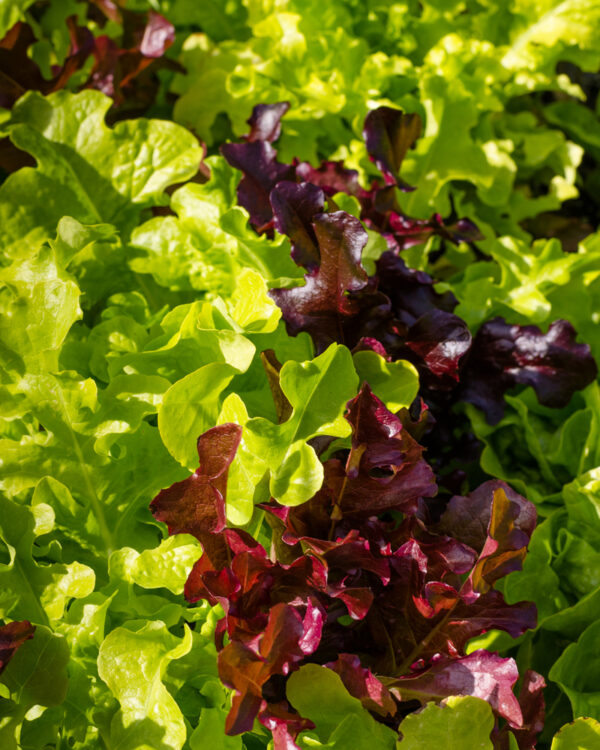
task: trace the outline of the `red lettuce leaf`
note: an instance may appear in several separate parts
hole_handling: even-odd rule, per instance
[[[228,469],[234,458],[241,439],[242,429],[239,425],[229,423],[212,428],[198,438],[199,469],[187,479],[176,483],[169,488],[162,490],[152,502],[150,507],[156,519],[167,524],[170,534],[181,533],[193,534],[203,545],[204,552],[216,566],[226,552],[222,538],[216,534],[224,529],[226,523],[225,504]]]
[[[358,172],[353,169],[346,168],[342,161],[323,161],[319,167],[315,168],[307,162],[295,162],[296,176],[302,181],[310,183],[321,188],[327,196],[332,196],[339,192],[343,192],[351,195],[360,196],[367,193],[361,187],[358,180]]]
[[[370,158],[377,166],[384,176],[387,185],[396,185],[406,192],[414,189],[401,179],[399,173],[400,167],[408,149],[413,147],[421,132],[421,120],[418,114],[405,114],[400,110],[383,106],[368,113],[365,119],[363,135]]]
[[[484,324],[476,334],[463,380],[462,397],[483,410],[489,422],[494,425],[502,418],[504,411],[503,395],[509,389],[517,385],[531,386],[535,391],[542,405],[560,408],[566,406],[576,390],[581,390],[595,380],[598,370],[588,345],[575,343],[576,332],[566,320],[558,320],[552,323],[545,334],[536,326],[509,325],[499,317]]]
[[[421,316],[409,329],[406,340],[406,345],[417,357],[413,363],[427,376],[434,375],[435,379],[428,377],[428,385],[438,388],[442,386],[439,379],[459,381],[459,365],[463,357],[470,350],[472,340],[470,332],[466,324],[454,314],[435,309],[428,312]]]
[[[34,636],[35,628],[29,621],[16,621],[0,626],[0,675],[12,658],[19,647],[26,641]]]
[[[281,102],[272,104],[259,104],[254,107],[251,116],[247,121],[251,128],[249,134],[245,137],[248,142],[263,141],[274,142],[279,138],[281,131],[281,119],[290,108],[289,102]]]
[[[523,717],[520,705],[513,692],[513,687],[518,678],[517,666],[513,659],[502,658],[484,650],[478,650],[463,658],[451,660],[443,655],[433,659],[430,667],[413,675],[386,682],[392,693],[401,701],[418,699],[424,706],[427,701],[438,701],[453,695],[470,695],[486,700],[497,714],[507,720],[511,727],[519,728],[523,726]]]
[[[268,141],[254,141],[240,144],[229,143],[221,146],[221,152],[230,165],[243,172],[243,177],[237,188],[238,201],[249,213],[252,224],[260,231],[270,226],[273,218],[269,197],[272,190],[278,182],[285,180],[292,180],[294,175],[294,169],[289,165],[282,164],[277,161],[277,152]]]
[[[326,665],[339,675],[349,693],[360,700],[364,707],[381,716],[395,715],[397,706],[390,692],[370,670],[361,666],[358,656],[351,654],[341,653],[337,660]]]
[[[232,641],[220,651],[218,658],[219,674],[225,685],[236,690],[226,722],[226,733],[231,735],[250,730],[263,702],[262,688],[273,675],[285,675],[289,673],[291,666],[310,654],[314,638],[307,639],[305,633],[305,624],[296,607],[279,602],[270,609],[268,620],[263,632],[252,646],[236,641]]]
[[[320,266],[305,276],[305,286],[271,290],[270,295],[281,309],[289,335],[296,335],[302,331],[309,331],[319,350],[325,349],[330,343],[339,339],[343,320],[351,317],[357,313],[360,307],[358,301],[348,296],[348,292],[361,290],[367,284],[367,275],[360,263],[362,251],[367,241],[367,234],[358,220],[345,212],[340,211],[328,214],[317,214],[312,222],[319,250]]]
[[[282,181],[277,184],[270,194],[270,201],[273,213],[275,230],[289,237],[292,245],[292,258],[299,265],[311,270],[317,267],[320,262],[320,256],[319,243],[313,223],[317,215],[323,212],[325,204],[325,194],[320,188],[309,183],[298,183],[287,181]]]

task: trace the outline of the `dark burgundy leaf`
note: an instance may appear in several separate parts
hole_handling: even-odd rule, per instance
[[[465,601],[475,600],[479,595],[487,592],[496,580],[513,571],[520,569],[527,552],[527,546],[535,525],[536,515],[535,506],[519,496],[519,501],[515,502],[508,496],[503,487],[499,487],[493,490],[490,518],[486,540],[475,565],[461,592]]]
[[[434,290],[434,280],[424,272],[408,268],[402,259],[390,252],[385,252],[377,262],[377,277],[379,281],[379,289],[389,297],[396,317],[409,326],[413,325],[420,317],[434,310],[440,310],[451,313],[457,304],[457,300],[451,292],[440,294]]]
[[[281,131],[281,119],[290,108],[289,102],[281,102],[273,104],[259,104],[254,107],[251,116],[247,121],[251,128],[250,133],[246,136],[246,140],[250,142],[261,141],[267,141],[271,143],[278,139]]]
[[[344,685],[350,694],[361,701],[366,708],[382,716],[395,715],[397,708],[396,704],[390,692],[372,673],[368,668],[363,668],[357,655],[341,653],[336,661],[326,665],[340,676]]]
[[[267,625],[254,648],[244,645],[237,641],[232,641],[219,653],[218,660],[219,674],[225,685],[236,690],[226,722],[226,733],[230,735],[237,734],[250,730],[263,702],[262,687],[274,674],[288,674],[292,665],[302,659],[305,654],[301,647],[304,635],[304,627],[302,619],[295,607],[281,603],[275,605],[270,611]]]
[[[297,264],[311,270],[317,267],[320,262],[320,255],[317,236],[313,224],[316,215],[324,212],[325,196],[320,188],[306,182],[298,183],[287,181],[283,181],[278,183],[270,193],[270,201],[273,213],[275,230],[288,236],[292,245],[292,257]]]
[[[332,196],[339,192],[343,192],[348,194],[357,196],[364,192],[360,186],[358,179],[358,171],[344,167],[343,162],[324,161],[318,168],[314,168],[307,162],[296,163],[296,175],[303,181],[310,183],[321,188],[327,196]]]
[[[271,290],[270,295],[282,310],[288,333],[294,336],[301,331],[308,331],[321,351],[331,343],[339,339],[343,319],[353,316],[359,309],[358,303],[348,296],[348,292],[360,290],[366,285],[367,275],[360,263],[362,251],[367,241],[367,235],[359,220],[342,211],[317,215],[312,222],[317,239],[321,261],[320,267],[305,276],[305,286]]]
[[[18,648],[26,641],[34,636],[35,628],[29,621],[16,621],[0,626],[0,675],[14,655]]]
[[[249,212],[251,222],[259,231],[271,222],[273,218],[272,210],[269,198],[271,191],[279,181],[293,180],[295,170],[292,166],[278,163],[276,151],[271,144],[265,141],[255,141],[238,144],[229,143],[221,146],[221,152],[230,165],[243,172],[243,177],[237,188],[238,201]]]
[[[450,616],[443,628],[438,631],[436,639],[430,642],[430,647],[434,652],[445,650],[449,641],[457,652],[463,652],[468,642],[472,638],[483,634],[491,630],[502,630],[510,634],[512,638],[517,638],[529,629],[534,629],[537,625],[537,610],[535,604],[528,602],[521,602],[516,604],[508,605],[499,591],[491,590],[468,604],[461,600],[453,608]]]
[[[353,429],[352,446],[346,465],[346,479],[343,485],[343,495],[337,497],[336,503],[344,517],[372,515],[393,509],[407,513],[414,512],[418,498],[433,496],[437,490],[431,469],[422,458],[422,449],[403,427],[401,421],[386,408],[382,401],[373,394],[369,386],[365,382],[356,398],[348,403],[348,413],[346,417]]]
[[[310,720],[301,718],[297,713],[292,713],[286,700],[277,704],[270,702],[267,708],[263,709],[260,713],[258,718],[261,724],[271,731],[273,736],[273,750],[301,750],[294,740],[300,732],[309,729],[313,729],[315,725]]]
[[[369,112],[365,119],[363,135],[370,158],[375,163],[382,173],[387,185],[395,184],[406,192],[414,189],[401,179],[399,173],[401,164],[409,148],[413,147],[421,132],[421,120],[417,114],[405,114],[400,110],[383,106]]]
[[[199,469],[187,479],[177,483],[159,493],[150,506],[155,518],[166,523],[170,534],[181,533],[189,533],[199,539],[203,545],[205,555],[209,557],[216,568],[223,567],[224,544],[221,538],[215,535],[225,528],[225,501],[228,469],[234,458],[241,439],[242,429],[239,425],[228,423],[210,429],[198,439]]]
[[[547,333],[543,334],[537,326],[510,325],[498,317],[484,324],[475,337],[468,365],[463,378],[463,398],[482,409],[491,425],[497,423],[504,414],[504,392],[519,384],[533,387],[541,404],[558,408],[566,406],[575,391],[583,389],[597,378],[598,370],[588,345],[575,343],[576,332],[568,321],[558,320],[551,324]]]
[[[430,667],[412,676],[400,678],[386,683],[392,693],[402,701],[417,699],[424,705],[428,701],[438,701],[453,695],[471,695],[488,701],[496,713],[507,720],[511,727],[519,728],[523,726],[523,715],[517,699],[511,690],[518,678],[517,666],[513,659],[502,658],[483,650],[476,650],[468,656],[453,660],[443,656],[434,658]]]
[[[486,544],[494,499],[494,494],[498,489],[502,489],[510,504],[514,524],[524,535],[518,540],[526,545],[535,527],[537,515],[535,506],[501,480],[489,480],[481,485],[467,496],[458,495],[451,498],[435,530],[456,537],[460,537],[462,541],[480,553]]]
[[[458,382],[459,365],[461,358],[468,352],[471,345],[471,334],[466,324],[454,314],[438,310],[432,310],[419,318],[409,329],[406,341],[406,346],[419,357],[414,363],[438,378],[450,378]]]
[[[522,685],[519,696],[519,701],[523,716],[523,727],[512,731],[517,740],[520,750],[535,750],[537,737],[544,727],[545,715],[545,703],[543,690],[546,685],[543,676],[532,670],[527,670],[523,676]]]

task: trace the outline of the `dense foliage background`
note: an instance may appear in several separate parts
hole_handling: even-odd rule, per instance
[[[600,398],[597,363],[600,357],[600,198],[600,2],[596,0],[427,1],[355,0],[111,0],[48,2],[0,0],[0,638],[0,747],[32,750],[70,748],[178,750],[264,748],[463,748],[593,750],[600,746]]]

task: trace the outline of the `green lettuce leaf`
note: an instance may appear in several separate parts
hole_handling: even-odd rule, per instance
[[[575,747],[579,750],[595,750],[600,744],[600,723],[592,718],[577,718],[574,722],[562,728],[553,740],[551,750],[570,750]]]
[[[397,746],[398,750],[421,750],[421,748],[440,746],[445,745],[457,750],[492,750],[492,743],[490,737],[494,724],[494,719],[491,708],[487,702],[471,696],[455,696],[446,699],[441,706],[430,702],[422,711],[408,715],[400,724],[399,730],[402,737]]]
[[[287,683],[286,690],[288,699],[303,717],[308,718],[316,724],[314,732],[318,738],[317,743],[313,738],[313,731],[301,733],[299,742],[302,748],[329,748],[337,750],[351,746],[360,750],[368,750],[375,746],[382,749],[395,747],[396,733],[387,727],[375,721],[358,699],[350,695],[346,690],[339,675],[324,667],[314,664],[307,664],[292,674]]]
[[[186,729],[183,716],[176,702],[163,684],[163,675],[169,661],[181,658],[192,648],[192,634],[187,628],[182,639],[173,636],[161,621],[153,621],[128,628],[123,627],[113,630],[103,642],[98,655],[98,669],[100,677],[104,680],[120,703],[120,708],[111,721],[109,743],[125,749],[136,750],[141,747],[162,747],[174,750],[181,750],[186,738]]]
[[[5,125],[15,146],[36,158],[37,168],[25,167],[10,175],[0,188],[0,218],[3,228],[4,251],[10,258],[25,255],[36,245],[53,236],[59,221],[63,216],[71,216],[83,223],[112,223],[127,236],[134,228],[144,207],[162,202],[164,188],[193,176],[202,157],[201,147],[190,133],[170,122],[138,119],[119,123],[111,130],[103,120],[112,100],[96,91],[86,90],[78,94],[60,91],[45,98],[31,91],[16,103],[10,119]]]

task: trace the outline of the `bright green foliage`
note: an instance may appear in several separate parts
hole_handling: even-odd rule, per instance
[[[185,534],[176,534],[163,540],[157,548],[145,550],[140,553],[130,548],[125,547],[113,553],[110,560],[110,571],[111,575],[144,588],[150,589],[159,587],[163,587],[175,594],[182,594],[185,582],[195,562],[202,555],[202,548],[195,538]]]
[[[132,244],[145,252],[142,256],[133,260],[131,266],[137,273],[152,274],[158,284],[177,290],[196,290],[229,296],[233,293],[236,277],[242,269],[252,268],[259,272],[264,280],[272,282],[273,287],[288,278],[302,278],[302,272],[290,258],[288,242],[281,236],[274,242],[257,236],[248,225],[246,211],[237,206],[236,187],[241,175],[221,158],[211,157],[205,161],[211,169],[211,179],[203,185],[189,184],[178,189],[172,196],[171,208],[178,216],[156,217],[143,224],[132,233]]]
[[[25,167],[9,176],[0,189],[0,222],[3,228],[4,252],[10,257],[24,256],[34,246],[53,236],[60,218],[70,215],[82,223],[111,223],[128,235],[136,225],[144,207],[161,201],[164,188],[193,176],[202,155],[200,147],[192,135],[174,124],[162,121],[140,120],[122,122],[111,129],[104,124],[104,118],[111,101],[97,91],[84,91],[76,95],[61,90],[47,98],[31,92],[18,102],[4,127],[17,147],[33,155],[38,163],[36,168]]]
[[[0,534],[9,558],[0,565],[0,589],[2,596],[0,603],[0,616],[5,617],[9,614],[12,619],[26,619],[35,615],[35,621],[44,624],[54,621],[61,621],[66,603],[73,597],[85,597],[93,591],[95,580],[94,570],[77,562],[68,564],[39,565],[34,556],[33,543],[36,538],[51,531],[54,524],[54,514],[51,506],[41,503],[31,508],[21,506],[5,498],[2,504],[2,514],[0,524]]]
[[[239,286],[230,283],[231,296],[208,303],[193,301],[175,285],[165,288],[131,270],[128,234],[144,216],[144,208],[164,201],[163,188],[193,175],[202,154],[195,139],[175,124],[133,120],[110,129],[102,123],[109,101],[94,91],[73,96],[63,92],[45,99],[32,93],[14,108],[9,126],[14,140],[37,156],[38,168],[17,171],[2,186],[4,261],[0,276],[1,337],[0,356],[0,616],[2,620],[27,619],[36,626],[35,636],[22,647],[0,678],[2,747],[36,750],[62,743],[72,748],[161,746],[181,748],[196,727],[222,734],[229,695],[218,680],[213,635],[217,617],[207,605],[188,610],[180,597],[189,571],[202,550],[192,537],[162,538],[147,506],[159,490],[187,474],[168,452],[181,456],[178,440],[194,449],[198,433],[182,434],[176,396],[181,383],[204,367],[228,368],[231,377],[249,368],[257,349],[245,334],[268,339],[277,328],[280,312],[266,294],[267,284],[256,271],[239,269]],[[209,421],[219,414],[212,378],[201,394]],[[157,423],[173,408],[172,418],[179,430],[162,439]],[[194,659],[183,661],[193,642],[189,630],[182,643],[183,621],[196,622]],[[120,648],[125,662],[114,661]],[[179,704],[172,696],[183,690]]]
[[[14,368],[20,360],[29,372],[37,372],[45,358],[60,349],[71,326],[81,315],[79,304],[79,290],[73,278],[60,267],[51,248],[43,247],[35,255],[21,263],[0,270],[1,295],[0,300],[1,311],[0,334],[2,341],[3,356]]]
[[[492,712],[488,703],[480,699],[470,696],[460,697],[449,697],[443,705],[429,704],[420,712],[408,715],[401,723],[399,729],[402,738],[397,745],[398,750],[420,750],[427,747],[445,746],[458,750],[493,750],[490,736],[494,722]]]
[[[4,37],[7,32],[13,25],[19,21],[24,20],[24,14],[28,7],[33,4],[34,0],[0,0],[0,39]]]
[[[557,734],[553,741],[551,750],[597,750],[600,746],[600,723],[592,718],[578,718],[573,723],[566,726]]]
[[[392,730],[376,722],[359,701],[347,692],[339,676],[331,670],[318,665],[309,664],[302,667],[290,677],[286,688],[288,698],[301,714],[314,722],[316,727],[314,731],[303,733],[300,743],[302,748],[329,748],[336,750],[351,746],[360,750],[369,750],[374,747],[384,750],[394,748],[396,735]],[[314,740],[315,733],[319,741]]]
[[[356,352],[353,356],[354,365],[361,381],[368,382],[376,396],[382,400],[390,411],[395,412],[403,408],[408,408],[414,400],[417,394],[419,383],[417,370],[412,364],[404,360],[388,363],[379,355],[371,350]]]
[[[194,538],[179,535],[164,540],[147,507],[154,494],[197,468],[196,438],[207,427],[232,420],[244,426],[242,443],[229,472],[227,519],[260,535],[261,517],[254,506],[272,495],[289,506],[304,502],[321,487],[322,466],[308,440],[324,433],[346,440],[345,404],[365,379],[392,411],[410,405],[419,383],[413,366],[334,346],[316,358],[307,334],[290,339],[267,289],[302,283],[303,271],[290,260],[288,239],[258,237],[236,201],[239,174],[216,155],[206,159],[211,179],[164,192],[195,175],[203,153],[194,134],[168,121],[136,119],[108,127],[104,120],[111,100],[89,89],[77,95],[29,93],[1,117],[2,131],[37,163],[10,175],[0,187],[1,260],[0,284],[0,618],[30,620],[37,628],[0,677],[0,747],[44,750],[48,747],[249,750],[266,746],[265,734],[231,738],[223,734],[230,696],[218,679],[213,635],[219,609],[186,606],[180,593],[201,548]],[[164,12],[177,26],[187,75],[175,76],[175,117],[216,150],[220,142],[248,131],[245,121],[256,103],[290,100],[278,149],[282,160],[335,158],[358,170],[364,186],[374,173],[360,136],[365,113],[383,103],[421,114],[425,133],[403,163],[403,177],[419,189],[398,197],[405,213],[425,218],[435,211],[467,215],[483,230],[483,262],[465,244],[428,263],[440,240],[412,248],[404,255],[410,264],[431,272],[459,298],[457,312],[473,330],[497,314],[514,323],[545,325],[565,317],[599,358],[600,236],[592,233],[570,254],[554,239],[531,243],[527,221],[577,196],[579,188],[597,196],[598,170],[578,173],[585,152],[600,157],[600,125],[577,85],[555,70],[566,59],[591,72],[598,70],[599,0],[516,0],[512,3],[362,0],[229,0],[223,3],[186,0],[132,0],[127,7]],[[529,390],[507,397],[505,419],[491,427],[475,408],[466,407],[473,429],[485,446],[480,466],[535,501],[541,516],[522,572],[509,575],[503,590],[508,601],[534,600],[539,608],[539,628],[514,644],[506,635],[487,634],[489,648],[511,649],[522,670],[532,665],[549,676],[547,748],[555,727],[575,714],[599,717],[598,660],[600,593],[600,396],[595,383],[562,410],[545,409]],[[401,738],[370,715],[331,670],[310,664],[292,675],[286,688],[292,705],[317,725],[298,739],[301,748],[490,748],[491,710],[481,700],[457,697],[404,718]],[[598,722],[580,718],[557,733],[551,750],[596,750],[600,745]],[[59,60],[68,47],[64,6],[40,20]],[[0,38],[32,3],[0,1]],[[275,393],[259,354],[268,348],[283,365]],[[386,243],[371,231],[363,259],[370,274]],[[356,200],[337,196],[338,206],[356,214]],[[32,54],[49,68],[48,50],[39,45]],[[152,217],[150,208],[168,205],[172,212]],[[84,19],[80,2],[67,5]]]
[[[230,409],[237,411],[235,420],[244,425],[242,443],[231,468],[245,479],[244,491],[250,494],[252,486],[262,481],[264,475],[268,475],[268,490],[275,499],[286,505],[297,505],[310,499],[321,486],[323,479],[323,467],[314,450],[306,441],[319,435],[342,437],[350,435],[350,425],[342,418],[346,404],[357,392],[358,380],[348,349],[333,343],[323,354],[311,361],[300,363],[293,361],[286,362],[280,372],[280,387],[292,408],[291,416],[284,423],[276,424],[262,417],[248,419],[242,404],[231,401],[219,418],[220,423],[233,421]],[[229,505],[235,504],[235,499],[229,496]]]
[[[112,719],[109,743],[128,750],[134,750],[141,746],[150,748],[158,746],[181,750],[186,736],[185,724],[179,707],[162,682],[164,672],[169,661],[180,658],[190,651],[192,644],[191,632],[186,629],[183,639],[179,639],[170,634],[164,623],[155,620],[133,628],[118,628],[112,631],[104,641],[99,651],[98,662],[99,675],[107,684],[122,706]]]
[[[570,60],[593,72],[598,67],[597,32],[600,9],[597,0],[525,1],[510,4],[421,2],[393,3],[335,0],[326,4],[293,0],[274,3],[242,0],[227,4],[228,25],[216,24],[217,12],[184,42],[181,58],[188,75],[177,75],[172,88],[179,96],[174,112],[175,120],[192,127],[209,145],[246,132],[246,121],[256,103],[288,100],[291,104],[278,149],[283,159],[344,158],[347,165],[357,167],[364,178],[371,170],[359,135],[366,112],[380,104],[392,104],[425,117],[424,136],[406,159],[403,176],[419,190],[402,197],[401,206],[410,215],[427,216],[435,210],[448,214],[452,197],[459,211],[478,222],[490,240],[498,233],[526,237],[518,222],[541,211],[557,209],[565,199],[576,197],[575,174],[583,152],[556,129],[546,126],[528,109],[526,97],[535,91],[561,89],[580,97],[579,87],[554,72],[557,60]],[[179,0],[168,5],[181,25],[186,26]],[[527,183],[539,182],[544,188],[533,196]],[[512,113],[501,112],[509,104]]]

